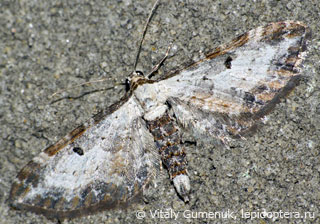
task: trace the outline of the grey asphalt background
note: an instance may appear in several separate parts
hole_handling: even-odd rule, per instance
[[[299,20],[309,25],[313,34],[309,46],[309,55],[304,64],[304,79],[288,98],[278,105],[255,135],[246,139],[231,142],[230,149],[209,144],[188,145],[189,172],[192,186],[191,201],[185,205],[178,197],[168,178],[166,170],[159,171],[158,177],[145,192],[145,200],[125,210],[114,210],[63,222],[68,223],[269,223],[320,223],[320,163],[319,159],[320,141],[320,110],[319,51],[320,41],[319,24],[320,6],[318,1],[244,1],[205,0],[199,1],[176,1],[162,0],[149,28],[140,58],[139,69],[146,72],[163,56],[169,43],[173,42],[172,55],[161,69],[160,74],[175,69],[188,62],[198,60],[220,44],[230,40],[246,31],[269,22],[287,20]],[[85,94],[89,91],[112,87],[123,80],[132,69],[139,39],[149,11],[154,1],[111,0],[107,1],[48,1],[26,0],[19,1],[1,0],[0,5],[0,134],[0,223],[53,223],[42,216],[27,212],[11,210],[6,203],[12,181],[19,170],[45,147],[53,143],[101,109],[116,101],[123,93],[122,87]],[[241,210],[248,212],[260,212],[265,210],[269,212],[310,212],[313,218],[261,219],[250,220],[241,218]],[[189,210],[195,215],[201,212],[233,212],[236,220],[229,218],[221,219],[185,218],[182,213]],[[53,99],[49,96],[57,91],[87,81],[106,78],[105,82],[74,88]],[[152,218],[151,213],[157,211],[171,209],[179,214],[178,218]],[[144,219],[136,219],[137,210],[145,212]],[[55,103],[50,102],[67,96]]]

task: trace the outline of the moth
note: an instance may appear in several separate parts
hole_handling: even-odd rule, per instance
[[[128,91],[118,102],[105,109],[74,130],[31,160],[18,174],[12,185],[9,202],[14,208],[23,209],[61,220],[93,213],[105,209],[128,205],[139,195],[154,176],[155,163],[158,158],[152,154],[155,150],[159,151],[164,166],[168,169],[169,175],[178,194],[187,203],[191,187],[187,166],[186,156],[187,150],[181,140],[181,133],[185,130],[190,131],[196,139],[203,137],[217,139],[218,142],[230,138],[238,138],[254,130],[256,126],[272,108],[298,84],[302,68],[301,64],[306,55],[306,45],[311,32],[302,22],[285,21],[272,23],[252,30],[217,48],[201,60],[181,70],[153,79],[137,71],[133,72],[128,79]]]

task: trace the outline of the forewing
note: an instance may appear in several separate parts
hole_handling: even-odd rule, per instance
[[[96,117],[89,121],[84,125],[76,129],[63,139],[40,154],[20,171],[11,189],[10,202],[15,207],[41,213],[50,218],[56,218],[60,219],[79,216],[106,208],[113,208],[119,205],[125,205],[136,196],[147,183],[153,172],[153,157],[150,152],[154,146],[153,138],[146,128],[144,122],[141,118],[142,110],[133,97],[132,97],[118,109],[98,121]]]
[[[192,65],[186,69],[176,72],[166,79],[159,82],[159,86],[171,105],[178,120],[183,126],[193,129],[198,134],[207,134],[223,138],[227,132],[233,136],[238,136],[251,129],[257,121],[271,110],[281,97],[285,96],[297,83],[300,71],[300,65],[305,55],[306,40],[310,33],[307,27],[299,22],[285,21],[271,24],[251,30],[235,39],[230,43],[219,47],[203,60]]]

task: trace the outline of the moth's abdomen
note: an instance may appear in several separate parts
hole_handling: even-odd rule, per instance
[[[175,122],[166,112],[162,117],[156,120],[152,121],[148,121],[148,127],[150,131],[154,137],[156,145],[159,150],[162,160],[164,164],[168,169],[171,179],[180,174],[186,174],[186,160],[185,158],[186,154],[181,144],[180,139],[180,135],[178,127],[175,124]]]
[[[173,181],[177,191],[182,198],[186,201],[188,201],[188,195],[190,190],[190,186],[189,179],[187,175],[187,167],[186,154],[184,149],[181,143],[181,139],[179,129],[176,124],[175,119],[171,117],[168,113],[164,113],[162,117],[152,121],[147,121],[148,127],[154,138],[156,145],[159,150],[163,164],[167,167],[170,177]]]

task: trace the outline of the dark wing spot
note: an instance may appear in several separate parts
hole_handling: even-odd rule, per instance
[[[78,147],[74,147],[73,150],[74,152],[81,156],[84,155],[84,152],[82,148]]]
[[[266,85],[261,85],[257,87],[257,93],[261,93],[269,89],[268,88]]]
[[[255,101],[255,97],[252,93],[248,92],[245,92],[244,101],[248,104],[253,104]]]
[[[233,59],[229,56],[228,56],[224,63],[224,65],[225,65],[227,69],[231,69],[231,63]]]
[[[205,75],[204,77],[203,75],[202,80],[206,81],[209,80]]]

